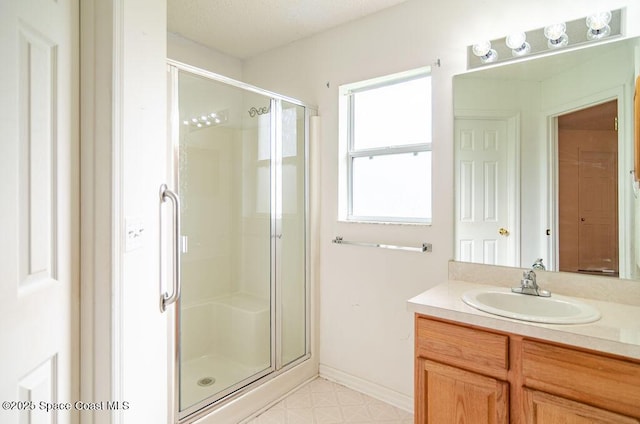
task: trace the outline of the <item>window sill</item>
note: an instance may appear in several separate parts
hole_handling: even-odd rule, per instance
[[[362,224],[385,225],[383,226],[391,225],[415,227],[432,227],[432,221],[421,222],[417,222],[389,221],[375,221],[359,220],[337,219],[338,223],[345,224]]]

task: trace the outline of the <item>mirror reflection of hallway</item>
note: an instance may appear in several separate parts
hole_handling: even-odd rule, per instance
[[[558,177],[559,197],[558,202],[559,224],[559,270],[603,275],[618,276],[619,270],[618,233],[618,167],[617,100],[607,102],[558,117]]]

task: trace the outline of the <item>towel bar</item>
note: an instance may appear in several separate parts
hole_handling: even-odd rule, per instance
[[[332,242],[338,244],[346,244],[360,246],[382,248],[387,249],[408,251],[419,252],[432,252],[432,245],[429,243],[423,243],[421,247],[414,247],[391,245],[388,244],[370,243],[347,241],[338,235]]]

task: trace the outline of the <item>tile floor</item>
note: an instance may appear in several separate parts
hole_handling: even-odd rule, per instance
[[[413,418],[412,414],[366,395],[322,378],[317,378],[303,386],[269,409],[246,424],[335,424],[348,423],[371,424],[413,424]]]

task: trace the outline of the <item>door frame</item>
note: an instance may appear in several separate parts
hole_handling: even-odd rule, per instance
[[[115,80],[115,61],[122,56],[122,48],[115,47],[116,29],[122,19],[117,2],[94,0],[86,0],[81,7],[80,22],[81,52],[80,72],[81,78],[80,101],[82,113],[80,135],[82,147],[80,160],[81,164],[81,294],[80,298],[81,322],[81,362],[80,385],[82,399],[118,399],[121,391],[119,371],[121,359],[119,310],[121,301],[117,290],[116,277],[119,273],[120,263],[117,241],[118,215],[115,203],[121,166],[117,163],[120,138],[113,136],[119,124],[114,117],[118,104]],[[91,411],[82,411],[82,421],[96,424],[120,422],[112,412],[97,414]],[[98,127],[101,117],[109,124]],[[105,21],[113,21],[113,25],[107,25]]]
[[[550,260],[548,270],[558,271],[559,261],[559,200],[558,127],[558,117],[562,115],[614,100],[618,101],[618,227],[619,242],[618,250],[620,279],[630,277],[632,235],[619,228],[631,228],[633,217],[632,205],[633,189],[631,182],[624,184],[625,179],[630,179],[627,169],[633,169],[633,164],[629,164],[629,158],[633,158],[633,140],[629,137],[631,120],[629,111],[633,109],[627,94],[627,83],[597,93],[568,102],[554,108],[543,111],[542,118],[547,131],[547,139],[548,161],[551,165],[547,183],[548,191],[547,206],[549,227],[550,233],[547,244],[547,256]]]
[[[164,91],[148,87],[164,85],[163,73],[166,54],[166,1],[144,0],[82,0],[80,11],[80,102],[81,178],[80,198],[81,232],[80,353],[80,399],[88,401],[110,401],[112,407],[96,411],[81,411],[81,422],[96,424],[138,423],[142,417],[157,423],[170,423],[173,412],[167,394],[170,369],[158,365],[169,360],[164,333],[172,318],[173,310],[161,315],[158,303],[160,288],[155,282],[159,273],[157,239],[160,200],[155,182],[161,172],[160,153],[149,148],[165,138],[165,110],[160,111]],[[128,214],[140,217],[140,228],[145,229],[139,248],[126,247]],[[136,157],[146,164],[153,164],[140,183],[131,184],[132,176],[141,166],[134,164]],[[145,332],[145,349],[135,349],[135,336]],[[133,93],[146,89],[137,99]],[[144,158],[137,154],[136,148],[145,153]],[[139,62],[130,60],[133,55],[138,55]],[[140,353],[147,353],[146,362]],[[143,74],[144,81],[135,80]],[[153,184],[156,190],[147,190]]]
[[[507,110],[491,110],[458,109],[454,110],[454,122],[459,119],[496,120],[504,120],[507,124],[507,139],[512,141],[507,148],[507,171],[508,179],[507,196],[509,208],[508,213],[508,225],[510,230],[509,243],[510,247],[508,257],[511,266],[519,267],[521,260],[521,226],[520,177],[521,123],[520,112]],[[459,177],[454,168],[454,184],[458,185]],[[455,214],[459,217],[459,206],[456,200],[455,205]],[[457,251],[457,235],[454,241]],[[454,155],[455,157],[456,146],[454,146]]]

